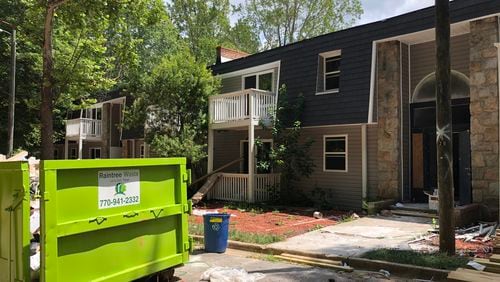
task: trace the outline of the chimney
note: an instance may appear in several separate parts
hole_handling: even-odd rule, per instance
[[[219,46],[215,49],[217,53],[216,64],[218,64],[245,57],[251,55],[247,53],[242,51],[227,48],[225,47]]]

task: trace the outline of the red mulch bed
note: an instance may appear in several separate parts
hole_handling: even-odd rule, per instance
[[[463,240],[455,239],[456,252],[473,257],[484,258],[488,258],[492,255],[493,245],[494,245],[493,240],[486,242],[464,242]],[[439,237],[433,237],[431,245],[439,247]]]
[[[253,211],[250,209],[246,210],[229,208],[224,208],[224,204],[220,203],[215,203],[202,207],[194,208],[200,210],[218,210],[219,213],[226,213],[231,214],[230,223],[230,228],[243,232],[259,234],[268,234],[279,235],[287,238],[308,232],[320,228],[337,224],[342,218],[342,216],[348,216],[348,213],[336,211],[321,211],[323,218],[317,219],[313,217],[314,210],[307,208],[277,208],[274,210],[270,208],[258,209]],[[203,224],[203,217],[199,215],[190,215],[190,221],[199,224]]]

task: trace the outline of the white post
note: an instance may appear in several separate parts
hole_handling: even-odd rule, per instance
[[[78,159],[83,159],[83,140],[80,136],[78,143]]]
[[[65,150],[64,148],[65,152],[65,158],[67,161],[68,157],[68,148],[69,150],[68,146],[69,148],[68,144],[68,140],[66,136],[65,141],[65,148],[64,146]]]
[[[367,126],[368,125],[364,124],[361,127],[361,133],[362,165],[362,195],[363,201],[367,201],[367,171]]]
[[[208,156],[207,173],[211,173],[213,170],[214,158],[213,153],[214,155],[214,149],[213,151],[214,145],[214,135],[213,128],[212,130],[209,126],[208,133]]]
[[[255,178],[254,174],[255,164],[255,153],[254,138],[255,138],[254,134],[254,130],[253,111],[254,113],[253,104],[254,97],[253,93],[250,93],[249,98],[250,121],[248,135],[248,201],[253,204],[254,200],[254,182]]]

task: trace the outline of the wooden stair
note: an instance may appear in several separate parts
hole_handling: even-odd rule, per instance
[[[203,198],[215,185],[221,176],[221,174],[215,174],[211,176],[210,176],[203,186],[193,195],[191,199],[193,204],[196,204],[200,202]]]
[[[474,259],[474,261],[486,267],[482,272],[477,270],[460,268],[455,271],[449,273],[447,280],[450,281],[460,282],[471,281],[500,281],[500,229],[496,229],[496,235],[494,239],[494,244],[493,255],[488,259],[484,259],[478,258]]]

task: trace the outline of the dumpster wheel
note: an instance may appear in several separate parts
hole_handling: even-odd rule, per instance
[[[158,281],[165,282],[170,282],[175,280],[173,280],[174,276],[175,268],[172,267],[172,268],[167,269],[162,271],[158,273]]]

